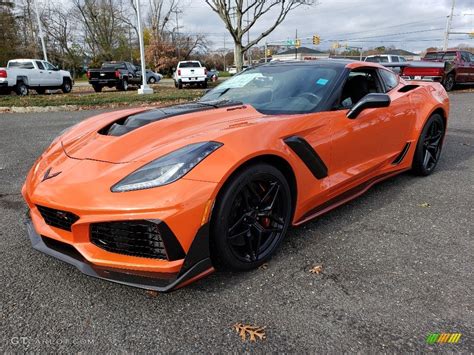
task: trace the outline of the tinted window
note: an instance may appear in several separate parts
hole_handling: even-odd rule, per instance
[[[107,62],[102,64],[102,69],[126,69],[125,63],[107,63]]]
[[[399,62],[399,57],[397,56],[392,56],[392,62]]]
[[[461,54],[462,60],[466,62],[470,62],[470,57],[468,52],[462,52]]]
[[[10,62],[8,66],[8,67],[13,68],[13,67],[17,68],[26,69],[34,69],[34,66],[32,62]]]
[[[342,68],[326,65],[267,65],[254,68],[250,68],[227,80],[209,92],[200,100],[201,102],[236,101],[251,105],[260,112],[268,114],[291,114],[315,112],[319,110],[326,101]]]
[[[470,53],[469,52],[470,60],[470,61],[474,63],[474,54]]]
[[[401,63],[402,62],[406,62],[406,59],[403,57],[399,57]]]
[[[424,59],[428,59],[433,60],[440,59],[444,53],[430,52],[432,53],[427,53],[424,58]]]
[[[383,70],[383,68],[380,72],[382,78],[385,84],[387,91],[389,91],[396,87],[398,84],[398,76],[395,74],[387,70]]]
[[[199,68],[200,66],[201,65],[197,62],[182,62],[184,63],[180,63],[179,67],[182,68]]]
[[[40,61],[36,61],[36,64],[40,70],[44,70],[44,67],[42,62]]]
[[[456,57],[456,52],[446,52],[442,58],[445,61],[451,61],[455,59]]]

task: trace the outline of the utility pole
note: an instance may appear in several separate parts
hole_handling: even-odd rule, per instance
[[[455,0],[452,0],[451,12],[449,16],[447,18],[446,30],[445,34],[443,50],[446,51],[448,48],[449,34],[451,30],[452,20],[454,12],[455,4]]]
[[[40,40],[41,40],[42,47],[44,59],[46,61],[48,61],[46,48],[44,38],[42,27],[42,26],[39,13],[38,8],[37,0],[34,0],[35,6],[35,10],[38,24]]]
[[[223,60],[224,64],[223,71],[227,71],[226,68],[226,34],[224,34],[224,45]]]
[[[299,59],[297,58],[298,48],[296,44],[298,37],[298,32],[296,28],[295,39],[295,60]]]
[[[175,13],[176,19],[176,29],[177,33],[176,40],[178,62],[180,59],[180,44],[179,21],[179,16],[177,16],[183,12],[177,8],[173,10],[170,12]]]
[[[144,45],[142,26],[141,15],[140,4],[140,0],[136,0],[138,31],[140,50],[141,63],[142,85],[138,90],[138,94],[153,94],[153,89],[148,86],[146,76],[146,69]]]

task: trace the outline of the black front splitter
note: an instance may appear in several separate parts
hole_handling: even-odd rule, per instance
[[[161,292],[168,292],[173,290],[199,276],[212,272],[213,269],[210,257],[205,255],[201,260],[194,262],[190,265],[189,260],[185,260],[183,268],[179,273],[160,273],[105,267],[95,265],[89,262],[71,245],[53,240],[49,238],[40,236],[35,229],[30,219],[26,223],[28,235],[34,249],[74,266],[86,275],[129,286],[141,288]],[[207,235],[207,227],[199,231],[196,238],[203,234]]]

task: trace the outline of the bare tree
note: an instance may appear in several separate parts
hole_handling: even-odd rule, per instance
[[[205,0],[212,10],[217,13],[224,23],[227,29],[233,38],[234,42],[234,59],[237,70],[241,71],[243,63],[243,55],[254,45],[267,36],[279,25],[283,22],[289,12],[300,6],[305,5],[312,6],[316,4],[316,0],[251,0],[247,1],[244,7],[244,0]],[[269,13],[277,13],[271,25],[254,39],[245,45],[243,43],[243,37],[255,24],[261,17]],[[250,14],[250,21],[245,25],[243,25],[244,16]]]

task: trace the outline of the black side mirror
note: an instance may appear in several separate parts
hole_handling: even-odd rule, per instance
[[[375,108],[388,107],[391,101],[389,96],[387,94],[377,93],[370,93],[365,96],[354,105],[351,110],[347,113],[347,117],[351,119],[355,119],[363,110],[371,108]]]

